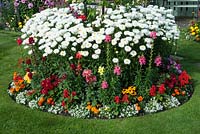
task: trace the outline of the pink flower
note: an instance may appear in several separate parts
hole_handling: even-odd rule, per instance
[[[83,77],[87,77],[92,75],[92,70],[88,69],[84,69],[82,75]]]
[[[146,64],[146,60],[145,55],[144,57],[143,55],[139,57],[139,61],[140,65],[145,65]]]
[[[101,88],[103,89],[107,89],[109,85],[108,85],[107,81],[104,80],[101,84]]]
[[[157,56],[154,61],[154,63],[157,65],[155,66],[160,66],[162,62],[162,60],[161,56]]]
[[[77,52],[75,57],[77,58],[75,59],[81,59],[82,58],[82,54],[79,52]]]
[[[105,38],[105,42],[107,43],[111,42],[112,39],[110,35],[106,35]]]
[[[150,34],[150,36],[152,39],[156,39],[157,37],[157,33],[154,31],[153,30]]]
[[[119,75],[117,76],[121,75],[121,68],[119,66],[115,66],[114,70],[114,74]]]

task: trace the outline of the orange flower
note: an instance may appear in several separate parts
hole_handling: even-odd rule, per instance
[[[41,106],[42,106],[45,100],[45,98],[43,97],[41,97],[38,102],[38,105]]]
[[[48,98],[47,100],[47,104],[51,105],[50,104],[52,103],[53,99],[54,98]]]
[[[91,110],[92,106],[90,105],[89,104],[86,108],[86,109]]]
[[[140,102],[143,101],[143,97],[141,96],[140,96],[136,99]]]
[[[9,89],[12,94],[14,93],[15,89],[16,88],[11,88]]]
[[[99,111],[96,107],[92,107],[91,110],[94,114],[98,114],[99,112]]]
[[[181,92],[182,96],[185,96],[186,92],[184,91]]]
[[[135,105],[137,111],[140,111],[141,109],[141,108],[137,102]]]
[[[172,96],[176,96],[176,94],[174,93],[172,93]]]

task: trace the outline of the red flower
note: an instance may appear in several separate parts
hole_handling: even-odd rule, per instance
[[[153,85],[152,86],[150,89],[150,96],[156,96],[156,87],[157,86]]]
[[[88,18],[84,15],[80,15],[76,17],[78,18],[76,19],[81,19],[82,21],[86,21],[87,19]]]
[[[77,52],[75,58],[77,59],[81,59],[82,58],[82,54],[79,52]]]
[[[33,44],[35,42],[33,37],[29,37],[29,44]]]
[[[29,72],[28,75],[29,78],[32,79],[32,74],[33,76],[32,72]]]
[[[166,90],[165,85],[163,84],[161,84],[158,91],[160,95],[161,94],[164,94]]]
[[[26,68],[26,72],[30,72],[30,69],[28,68]]]
[[[189,81],[191,78],[187,73],[185,70],[179,75],[178,79],[180,83],[181,88],[182,87],[186,85],[187,84],[189,84]]]
[[[42,58],[43,63],[45,60],[46,62],[46,57],[44,55]]]
[[[118,104],[120,103],[120,97],[119,96],[115,96],[114,101],[117,105]]]
[[[31,59],[27,59],[26,62],[27,65],[30,65],[31,63]]]
[[[76,96],[76,91],[72,91],[72,93],[71,93],[73,97]]]
[[[82,68],[81,64],[78,64],[76,68],[76,72],[77,70],[78,72],[82,70]]]
[[[170,79],[166,79],[165,81],[165,85],[172,89],[177,83],[176,75],[175,74],[171,74],[170,77]]]
[[[63,92],[63,97],[65,98],[69,98],[69,92],[66,88]]]
[[[18,45],[20,46],[22,44],[23,40],[21,38],[17,38],[17,40],[16,40]]]
[[[64,108],[66,104],[64,100],[63,100],[61,104]]]
[[[48,89],[44,88],[41,90],[41,94],[47,95],[48,93]]]
[[[70,64],[70,68],[73,70],[77,69],[76,68],[76,65],[74,64]]]
[[[98,81],[97,80],[96,76],[92,75],[88,76],[86,76],[86,82],[90,84],[91,83]]]
[[[125,94],[124,95],[122,99],[122,102],[127,103],[129,103],[128,96],[129,95]]]

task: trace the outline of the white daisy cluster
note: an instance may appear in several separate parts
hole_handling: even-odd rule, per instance
[[[25,105],[27,101],[27,95],[26,97],[27,91],[26,90],[22,92],[21,92],[16,95],[16,102],[19,104],[24,104]]]
[[[159,102],[158,101],[155,97],[154,97],[150,99],[150,101],[146,103],[144,109],[145,113],[152,113],[156,112],[164,110],[163,109],[163,107],[161,103]]]
[[[80,104],[82,105],[77,105],[73,107],[71,107],[68,111],[69,114],[74,117],[81,118],[90,118],[90,111],[86,109],[84,104]]]
[[[54,104],[56,105],[52,105],[50,106],[52,107],[48,108],[48,112],[56,114],[61,114],[64,110],[62,106],[60,105],[62,104]]]
[[[120,6],[119,8],[114,10],[110,8],[107,9],[104,16],[97,16],[95,21],[85,23],[80,19],[76,18],[71,12],[71,8],[59,8],[47,9],[41,12],[34,15],[25,25],[21,31],[23,32],[22,38],[24,39],[23,43],[27,49],[31,46],[28,43],[30,37],[34,37],[36,47],[42,52],[43,56],[46,56],[54,54],[66,57],[69,59],[73,59],[74,55],[79,51],[85,58],[94,59],[92,60],[98,59],[103,55],[105,55],[105,51],[104,51],[106,43],[105,44],[106,35],[109,35],[111,38],[112,49],[115,53],[111,60],[115,63],[121,62],[125,64],[130,64],[131,62],[130,57],[136,57],[139,52],[143,52],[152,47],[154,40],[151,36],[151,32],[155,32],[157,37],[165,41],[171,41],[175,40],[179,38],[179,31],[175,23],[173,14],[171,16],[171,10],[167,10],[163,7],[159,8],[158,6],[151,6],[145,7],[139,6],[135,8],[131,8],[131,10],[127,10],[125,6]],[[74,4],[73,7],[79,10],[83,5]],[[123,56],[119,56],[119,51],[123,52]],[[32,54],[31,48],[28,53]]]
[[[28,106],[32,109],[38,109],[39,108],[37,103],[38,101],[34,99],[32,99],[32,100],[28,102]]]
[[[108,106],[104,105],[103,107],[99,108],[100,113],[99,114],[98,116],[101,118],[104,118],[111,119],[115,118],[115,115],[113,110]]]
[[[120,117],[121,118],[134,116],[134,115],[138,114],[138,111],[136,109],[136,105],[135,104],[133,105],[129,105],[123,108],[120,112],[119,118]]]
[[[172,96],[168,98],[164,101],[163,102],[163,106],[167,109],[173,108],[174,107],[178,107],[180,104],[179,100],[175,97]]]

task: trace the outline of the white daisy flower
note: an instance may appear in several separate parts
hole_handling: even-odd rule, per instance
[[[129,46],[125,46],[124,49],[126,52],[129,52],[133,49]]]
[[[112,59],[113,63],[118,63],[119,61],[119,59],[118,58],[114,58]]]
[[[138,54],[137,53],[135,50],[132,50],[130,53],[131,56],[134,57]]]
[[[130,59],[124,59],[124,64],[128,65],[132,62],[131,61]]]
[[[92,54],[92,58],[94,59],[98,59],[99,57],[99,55],[97,54]]]
[[[61,56],[65,56],[66,54],[66,52],[65,51],[61,51],[60,54]]]
[[[146,46],[144,45],[142,45],[138,48],[142,51],[145,51],[146,50]]]

